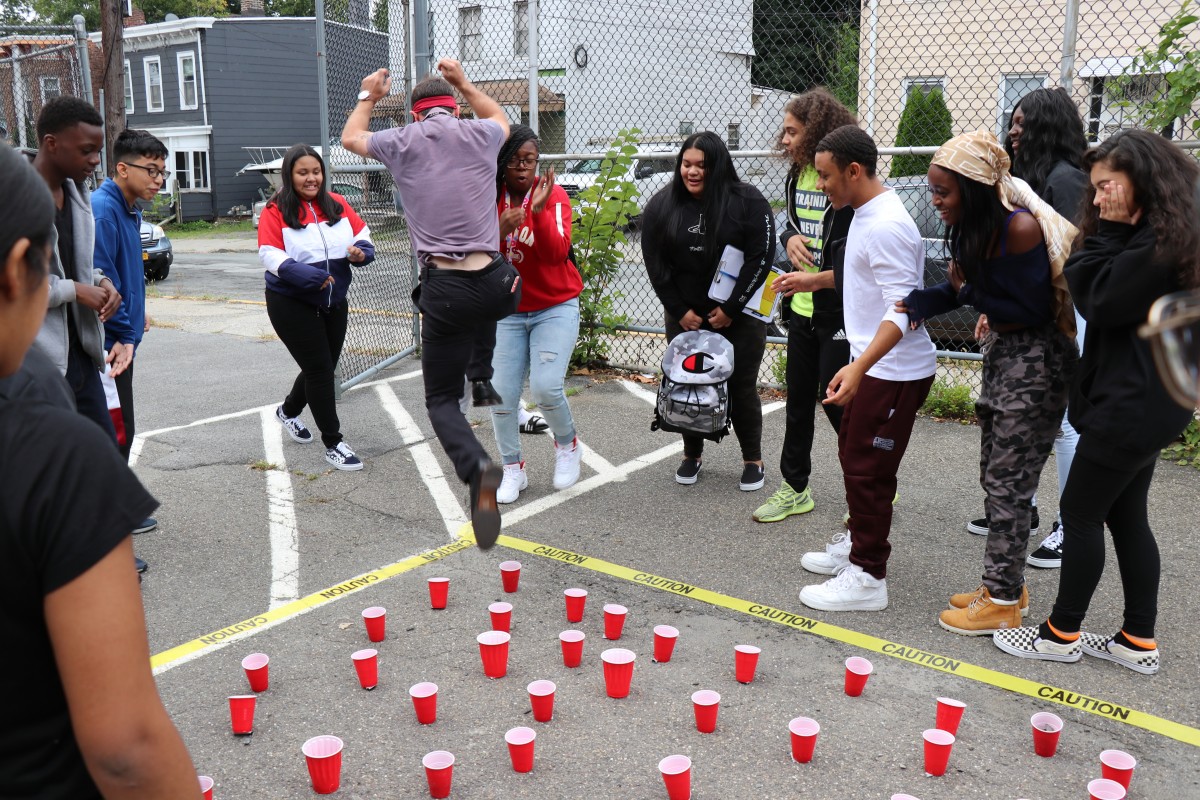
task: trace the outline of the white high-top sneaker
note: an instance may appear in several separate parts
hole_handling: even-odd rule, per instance
[[[818,574],[835,575],[849,563],[849,556],[851,549],[851,535],[848,530],[834,535],[830,544],[825,545],[825,552],[810,552],[803,555],[801,563],[806,570]]]
[[[886,581],[882,579],[876,579],[856,564],[848,564],[836,576],[821,584],[804,587],[798,596],[802,603],[812,608],[824,611],[883,611],[888,605]]]
[[[504,465],[502,479],[496,494],[497,503],[506,504],[515,502],[518,498],[520,492],[528,487],[528,480],[523,461],[517,463]]]
[[[555,469],[553,479],[553,485],[556,490],[560,490],[570,487],[578,481],[580,474],[580,463],[582,452],[576,436],[569,445],[562,446],[555,443]]]

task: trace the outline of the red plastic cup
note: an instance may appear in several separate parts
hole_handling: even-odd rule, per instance
[[[653,661],[657,663],[665,663],[670,661],[675,646],[680,632],[674,627],[666,625],[659,625],[654,628],[654,650]]]
[[[228,698],[231,719],[232,731],[235,735],[248,735],[253,733],[253,724],[257,695],[244,695],[240,696],[232,696]]]
[[[518,590],[521,568],[521,564],[519,561],[512,560],[503,562],[499,566],[501,575],[503,591],[507,593],[514,593]]]
[[[423,756],[422,763],[425,769],[431,798],[447,798],[450,793],[454,760],[454,755],[446,751],[433,751]]]
[[[955,699],[940,696],[937,700],[937,706],[935,728],[946,731],[957,736],[959,726],[967,704]]]
[[[341,776],[343,741],[335,736],[323,735],[308,739],[302,747],[314,791],[319,794],[330,794],[338,790]]]
[[[430,597],[431,607],[436,610],[446,609],[448,598],[449,579],[442,577],[433,577],[428,580],[429,593]]]
[[[378,685],[378,652],[374,649],[363,649],[353,653],[352,658],[359,681],[363,689],[372,690]]]
[[[1122,786],[1119,782],[1111,779],[1103,778],[1091,780],[1088,785],[1089,796],[1090,800],[1124,800],[1127,795],[1126,787]]]
[[[612,698],[625,698],[629,694],[636,655],[632,651],[622,648],[610,648],[601,653],[607,695]]]
[[[799,763],[809,763],[812,759],[820,727],[815,720],[805,717],[798,717],[791,720],[788,725],[790,736],[793,759]]]
[[[627,613],[627,608],[618,604],[607,604],[603,607],[604,625],[605,632],[604,638],[610,640],[620,640]]]
[[[556,686],[551,680],[536,680],[527,685],[527,689],[530,696],[532,710],[534,719],[540,722],[550,722],[553,716]]]
[[[1038,712],[1031,717],[1031,722],[1035,753],[1040,756],[1047,758],[1055,756],[1056,751],[1063,726],[1063,720],[1056,715],[1048,712]]]
[[[696,726],[697,730],[702,733],[711,733],[715,731],[721,694],[710,690],[700,690],[693,693],[691,697],[693,703]]]
[[[386,608],[376,606],[365,609],[362,613],[368,637],[371,642],[380,642],[384,640],[386,635]]]
[[[511,618],[513,606],[506,602],[496,602],[489,605],[488,608],[491,620],[492,630],[510,632],[511,628]]]
[[[663,777],[669,800],[691,800],[691,760],[685,755],[672,755],[660,760],[658,767]]]
[[[198,776],[200,786],[204,800],[213,800],[213,790],[214,782],[212,778],[208,776]]]
[[[568,630],[560,633],[559,638],[561,643],[564,665],[569,668],[580,667],[585,636],[582,631],[574,630]]]
[[[955,736],[949,732],[935,728],[923,731],[925,766],[925,772],[931,776],[943,776],[947,769],[951,750],[955,740]]]
[[[864,690],[869,676],[873,670],[873,666],[870,661],[861,657],[855,656],[847,659],[845,663],[845,675],[844,690],[847,695],[855,697],[860,696]]]
[[[564,591],[566,606],[566,617],[568,622],[574,623],[578,623],[582,621],[586,599],[588,594],[586,590],[577,588],[569,588]]]
[[[502,631],[487,631],[477,636],[485,675],[490,678],[500,678],[506,676],[508,663],[510,634]]]
[[[425,725],[435,723],[437,716],[437,696],[438,688],[436,684],[429,682],[422,682],[412,686],[409,690],[418,722]]]
[[[1100,755],[1102,777],[1116,782],[1128,789],[1137,762],[1133,756],[1125,752],[1117,750],[1104,750]]]
[[[735,676],[738,683],[748,684],[754,680],[757,665],[761,651],[758,647],[750,645],[736,645],[735,650]]]
[[[241,662],[252,691],[257,692],[267,691],[269,683],[268,656],[260,652],[246,656]]]
[[[537,733],[532,729],[527,727],[515,727],[506,732],[505,737],[514,771],[520,773],[528,773],[533,770],[534,752],[534,741]]]

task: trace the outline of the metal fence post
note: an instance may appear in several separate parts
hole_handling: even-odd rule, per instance
[[[429,27],[429,18],[430,14],[428,0],[414,0],[412,5],[413,11],[413,43],[415,80],[419,81],[428,75],[431,70],[432,54],[430,50]]]
[[[529,125],[536,135],[539,131],[538,86],[539,68],[538,4],[538,0],[528,0],[527,8],[528,20],[528,83]]]
[[[1062,54],[1060,63],[1059,86],[1071,93],[1073,86],[1079,7],[1079,0],[1066,0],[1065,16],[1063,32]]]
[[[329,160],[330,130],[329,121],[328,69],[327,54],[325,10],[325,0],[315,0],[315,28],[317,71],[317,87],[319,114],[319,129],[321,140],[321,150],[328,166]],[[324,173],[325,182],[328,187],[331,177],[331,169],[327,168]]]
[[[85,99],[90,103],[93,101],[93,93],[90,70],[90,59],[85,19],[81,14],[75,14],[72,19],[78,52],[79,63],[81,72],[81,82]]]

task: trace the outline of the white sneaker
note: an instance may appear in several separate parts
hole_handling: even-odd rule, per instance
[[[514,502],[519,498],[519,493],[528,487],[528,480],[523,461],[517,463],[504,465],[502,479],[496,494],[496,502],[502,504],[509,504]]]
[[[582,453],[576,436],[572,441],[570,445],[562,446],[555,444],[555,469],[553,479],[553,485],[556,490],[560,490],[570,487],[578,481],[580,474],[580,462]]]
[[[881,611],[887,608],[888,602],[886,580],[874,578],[857,565],[849,564],[835,576],[822,584],[804,587],[799,594],[800,601],[811,608],[824,611]]]
[[[834,535],[831,543],[825,546],[825,552],[808,552],[803,555],[801,562],[804,569],[817,574],[836,575],[849,564],[849,556],[851,549],[850,531]]]

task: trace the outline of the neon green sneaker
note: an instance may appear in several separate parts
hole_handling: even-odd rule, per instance
[[[775,493],[761,506],[755,510],[752,516],[754,521],[764,523],[779,522],[790,516],[809,512],[814,509],[815,505],[808,487],[802,492],[797,493],[786,481],[782,481],[779,490]]]

